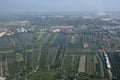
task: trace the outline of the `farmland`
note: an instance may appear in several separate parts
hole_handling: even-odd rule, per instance
[[[25,75],[33,73],[33,69],[36,73],[37,70],[39,73],[39,70],[47,71],[53,71],[57,69],[58,72],[61,71],[60,73],[62,74],[67,73],[68,77],[70,72],[72,75],[77,74],[79,74],[80,75],[76,78],[85,79],[89,79],[93,78],[97,80],[97,79],[99,80],[99,78],[103,79],[108,77],[104,75],[108,75],[107,71],[107,67],[105,70],[104,56],[101,56],[102,53],[97,52],[99,51],[93,52],[96,51],[91,49],[88,47],[89,41],[88,44],[83,41],[83,45],[81,44],[82,42],[77,42],[77,38],[75,41],[75,35],[73,36],[69,34],[61,33],[53,34],[55,33],[50,33],[46,34],[46,33],[44,34],[28,34],[22,35],[24,34],[18,34],[21,36],[16,39],[15,44],[15,46],[19,47],[19,48],[7,50],[2,50],[0,51],[1,55],[1,60],[4,62],[0,64],[2,65],[0,66],[4,66],[5,73],[1,73],[1,75],[5,75],[9,78],[18,77],[16,76],[21,75],[21,78],[26,77],[22,75],[24,74]],[[116,66],[113,66],[113,67],[112,71],[114,76],[118,76],[120,68]],[[18,44],[16,41],[24,42],[25,43],[23,48],[19,46],[16,45]],[[114,63],[112,62],[116,59],[114,58],[111,58],[110,60],[112,65],[117,65],[119,66],[119,63]],[[112,55],[110,52],[109,56],[112,57],[117,57],[118,54],[119,57],[119,53],[115,54],[117,55],[111,56]],[[10,46],[13,46],[14,44],[13,42]],[[32,37],[25,37],[26,35]],[[16,68],[15,70],[13,69],[12,68],[12,67]],[[117,71],[114,71],[114,69],[117,69]],[[14,37],[11,39],[15,39]],[[3,47],[6,49],[8,48]],[[37,45],[34,44],[38,43],[37,44]],[[119,58],[117,59],[118,61],[119,59]],[[36,37],[38,38],[33,38]],[[32,44],[30,43],[33,42]],[[21,46],[23,45],[22,43]],[[17,73],[19,74],[14,74]],[[86,78],[85,76],[86,74]]]
[[[43,21],[39,22],[30,21],[33,23],[36,23],[36,27],[34,26],[32,31],[28,30],[31,30],[31,26],[27,25],[29,26],[23,28],[28,31],[23,32],[19,32],[15,31],[16,26],[15,28],[11,27],[12,31],[16,34],[11,35],[7,35],[0,37],[0,76],[6,77],[9,80],[33,80],[37,79],[48,80],[48,78],[52,80],[110,80],[114,79],[119,80],[120,78],[120,53],[119,49],[120,47],[118,43],[119,43],[119,36],[118,31],[117,35],[109,33],[110,32],[103,29],[104,28],[94,27],[97,23],[89,27],[89,25],[73,25],[72,27],[68,26],[50,26],[39,27],[44,23],[40,23]],[[68,22],[67,24],[74,24],[69,22]],[[56,28],[57,32],[54,31]],[[47,19],[49,20],[48,22],[52,20]],[[107,66],[110,65],[110,67]],[[35,27],[35,32],[34,30]]]

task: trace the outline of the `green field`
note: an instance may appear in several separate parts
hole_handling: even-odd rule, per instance
[[[4,49],[3,50],[0,46],[0,58],[1,64],[3,67],[3,72],[0,67],[0,70],[4,73],[0,73],[0,75],[3,75],[8,76],[9,80],[13,78],[17,80],[17,79],[20,75],[20,80],[25,79],[26,76],[29,80],[57,80],[58,76],[60,76],[61,80],[65,80],[66,77],[73,77],[77,78],[81,80],[100,80],[107,79],[108,77],[107,69],[105,64],[105,60],[102,51],[101,53],[96,49],[99,47],[92,47],[92,48],[89,46],[94,46],[98,44],[93,43],[94,44],[90,44],[91,42],[88,40],[87,40],[86,36],[90,36],[87,34],[87,35],[83,33],[79,34],[56,33],[49,33],[27,34],[27,32],[24,36],[24,34],[18,34],[18,37],[14,36],[13,36],[9,38],[5,38],[5,39],[10,39],[11,43],[8,47],[6,45],[8,44],[4,44],[2,43]],[[120,54],[118,53],[113,55],[112,53],[108,54],[109,58],[110,56],[110,61],[112,65],[112,71],[115,76],[119,77],[118,74],[120,74],[119,62],[116,61],[120,59],[119,58]],[[13,49],[8,48],[10,45],[12,48]],[[86,42],[84,45],[82,44],[85,42]],[[57,74],[55,73],[59,73],[59,75]],[[5,40],[5,41],[6,42],[8,40]],[[116,65],[118,66],[113,66]],[[75,75],[77,74],[78,76]]]

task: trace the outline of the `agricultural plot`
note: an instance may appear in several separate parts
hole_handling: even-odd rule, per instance
[[[50,43],[50,45],[56,45],[54,44],[56,40],[59,36],[59,33],[55,33],[51,35],[54,35],[51,37],[53,37]]]
[[[25,66],[28,70],[29,69],[32,67],[32,53],[26,53]]]
[[[47,43],[51,35],[51,33],[47,33],[49,34],[45,34],[41,40],[40,43],[42,45],[48,44]]]
[[[50,48],[46,45],[43,45],[41,48],[41,52],[39,64],[40,68],[41,68],[45,67],[47,59],[48,52],[48,48]]]
[[[14,52],[14,50],[5,50],[7,49],[0,51],[0,54],[9,54]]]
[[[111,68],[113,75],[113,77],[117,77],[115,78],[120,79],[120,75],[119,77],[120,73],[120,56],[119,55],[120,53],[115,52],[117,53],[115,53],[109,52],[108,55],[110,62],[112,68]]]
[[[50,45],[53,38],[54,38],[55,34],[56,33],[50,33],[49,39],[48,39],[46,44]]]
[[[88,48],[88,47],[92,49],[97,49],[97,45],[95,44],[99,43],[94,40],[95,38],[96,40],[96,36],[93,37],[91,34],[84,34],[84,43],[83,44],[84,48]]]
[[[21,34],[17,36],[27,44],[31,44],[34,38],[35,34],[33,33],[23,33],[25,34]]]
[[[87,55],[86,58],[86,73],[92,75],[94,74],[94,70],[93,59],[92,55]]]
[[[4,41],[7,43],[3,44],[2,43],[3,47],[0,46],[0,49],[2,49],[2,51],[0,51],[1,55],[1,62],[6,62],[6,55],[7,57],[7,65],[2,65],[8,67],[8,71],[7,73],[8,75],[13,77],[18,76],[19,73],[26,74],[28,73],[28,75],[31,73],[35,72],[33,71],[38,71],[38,72],[43,70],[46,71],[57,71],[61,73],[59,74],[69,74],[69,73],[75,76],[74,74],[79,74],[81,80],[93,80],[91,77],[93,77],[96,79],[95,80],[99,80],[96,78],[101,78],[101,80],[109,76],[107,76],[104,75],[107,75],[106,69],[104,56],[100,53],[97,52],[97,46],[95,42],[96,40],[93,39],[94,37],[90,35],[85,33],[78,34],[56,33],[40,33],[36,34],[31,33],[27,33],[23,34],[18,34],[9,38],[4,37],[6,38],[4,39],[9,39]],[[110,61],[112,65],[112,69],[113,76],[117,77],[119,78],[120,70],[119,66],[120,66],[119,60],[120,54],[118,53],[114,54],[112,53],[108,53],[109,58],[110,56]],[[5,40],[0,39],[0,43]],[[12,45],[12,49],[8,48]],[[14,67],[16,70],[11,69]],[[8,47],[5,46],[9,45],[8,46]],[[6,69],[7,70],[5,67],[4,70]],[[3,72],[6,73],[6,72],[7,71]],[[10,44],[8,43],[11,42]],[[113,66],[116,65],[118,66]],[[50,69],[47,68],[49,67]],[[4,52],[4,56],[3,54]],[[1,71],[1,67],[0,69]]]
[[[0,38],[0,50],[8,49],[13,48],[12,40],[7,37],[2,37],[4,38]]]
[[[17,76],[20,71],[21,73],[21,71],[23,68],[23,62],[16,62],[12,63],[8,63],[8,68],[9,72],[8,70],[8,76],[12,77],[12,78]],[[14,67],[14,68],[13,69],[13,67]]]
[[[94,72],[97,76],[98,71],[97,64],[98,66],[98,61],[96,56],[94,54],[93,58],[94,68]]]
[[[62,46],[66,44],[66,37],[67,35],[63,33],[60,34],[59,32],[59,35],[54,44],[57,45],[61,45]]]
[[[13,37],[13,41],[12,39],[13,42],[12,42],[14,46],[14,48],[17,48],[15,49],[19,48],[23,48],[24,44],[25,45],[23,41],[18,37]]]
[[[71,49],[74,49],[79,48],[79,49],[83,48],[83,45],[81,44],[68,44],[67,47]]]
[[[18,53],[14,54],[10,54],[6,56],[6,58],[3,56],[2,58],[6,59],[2,61],[5,61],[5,71],[7,76],[9,77],[13,77],[17,76],[18,73],[21,72],[21,71],[23,67],[23,58],[22,53]],[[13,69],[13,67],[14,67],[14,68]]]
[[[72,58],[71,67],[72,65],[72,71],[73,71],[77,72],[78,70],[79,62],[80,56],[76,55],[73,55]]]
[[[54,56],[56,56],[56,51],[58,50],[54,47],[50,47],[49,52],[47,59],[47,64],[49,65],[53,65],[54,63]]]
[[[24,42],[23,44],[23,40],[22,42],[19,38],[14,38],[14,40],[13,44],[15,45],[14,48],[23,48]]]
[[[93,50],[89,49],[83,49],[75,48],[77,49],[72,48],[74,49],[68,48],[66,50],[67,53],[72,54],[77,54],[75,55],[84,54],[89,54],[90,53],[91,55],[91,52],[95,52]]]
[[[63,47],[61,46],[59,46],[57,52],[55,60],[59,60],[60,58],[61,53],[62,54]]]
[[[33,50],[32,57],[32,65],[35,69],[38,64],[38,63],[39,53],[40,55],[38,48],[37,50]]]
[[[68,45],[69,45],[71,41],[71,37],[72,35],[71,34],[67,34],[66,43]]]
[[[88,42],[89,47],[92,49],[98,49],[98,47],[97,42]],[[98,44],[99,44],[99,43],[98,42]]]
[[[73,53],[71,54],[77,53],[82,51],[78,48],[74,49],[68,48],[66,50],[67,53]]]
[[[59,80],[58,76],[57,78],[57,73],[55,72],[51,72],[45,71],[47,72],[38,72],[34,74],[32,74],[29,76],[28,77],[29,80]]]
[[[88,48],[88,43],[86,42],[84,42],[83,45],[84,48]]]
[[[16,60],[17,62],[21,62],[25,59],[23,59],[23,54],[21,53],[16,53]]]
[[[65,57],[65,58],[63,62],[63,66],[67,71],[71,71],[72,67],[71,64],[72,60],[72,56],[68,56],[70,55],[66,56]]]
[[[67,47],[73,49],[79,48],[83,48],[83,44],[82,46],[83,42],[79,39],[81,39],[79,35],[77,34],[75,35],[71,35],[71,38],[69,44],[68,43]]]
[[[104,77],[104,64],[99,54],[101,53],[95,53],[96,56],[98,60],[98,64],[96,65],[97,67],[98,76],[103,77]]]
[[[36,40],[36,41],[40,41],[44,35],[43,33],[39,33],[35,36]]]
[[[78,73],[85,73],[85,72],[86,68],[85,70],[86,64],[86,56],[84,55],[80,57],[78,69]]]
[[[71,44],[75,44],[76,42],[75,36],[72,36],[71,39]]]
[[[55,66],[60,67],[60,66],[62,63],[65,52],[65,48],[61,46],[58,46],[58,48],[56,52],[56,54],[54,58],[54,62]]]
[[[93,76],[97,78],[98,77],[104,78],[104,67],[102,62],[104,62],[100,59],[102,58],[97,56],[99,55],[96,56],[93,52],[89,52],[85,53],[87,52],[81,53],[83,52],[77,53],[75,53],[71,52],[73,53],[68,53],[66,52],[63,59],[63,67],[68,71],[74,71],[79,73],[79,75],[80,73],[82,78],[83,76],[82,77],[83,73],[89,76]]]

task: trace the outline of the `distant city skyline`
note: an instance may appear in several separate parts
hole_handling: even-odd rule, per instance
[[[0,15],[13,14],[32,14],[36,13],[35,14],[56,12],[76,12],[74,11],[81,12],[88,12],[101,13],[105,13],[107,11],[120,11],[120,0],[0,0]]]

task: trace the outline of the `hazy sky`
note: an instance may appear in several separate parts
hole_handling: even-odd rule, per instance
[[[85,11],[96,12],[100,13],[98,12],[111,11],[120,11],[120,0],[0,0],[0,14],[9,14],[11,13],[15,14],[20,13],[36,13],[51,12],[65,12],[70,11],[74,12],[75,11],[81,12]]]

